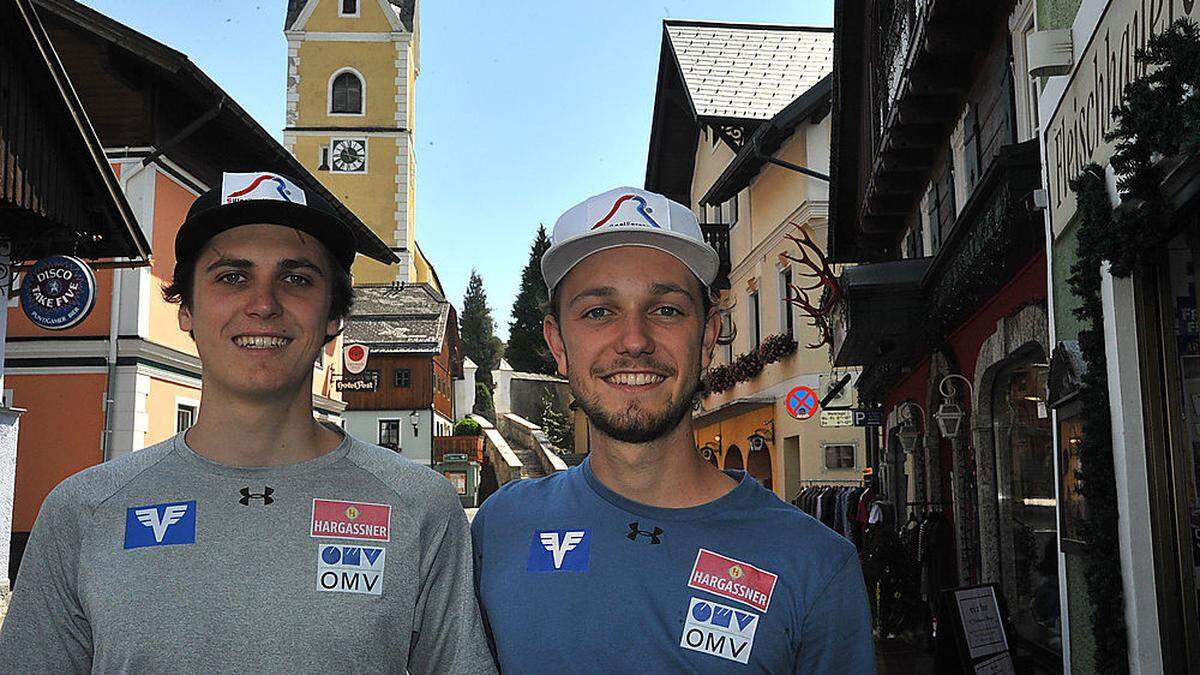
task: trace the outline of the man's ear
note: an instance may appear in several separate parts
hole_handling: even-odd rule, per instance
[[[719,337],[721,326],[721,317],[720,312],[715,303],[710,309],[704,325],[704,332],[702,345],[701,364],[701,370],[708,368],[712,360],[717,338]]]
[[[565,345],[558,322],[552,315],[546,315],[543,320],[543,337],[550,350],[552,355],[556,362],[558,373],[565,378],[568,373],[568,363]]]
[[[177,314],[179,327],[182,332],[191,334],[193,329],[193,321],[190,309],[185,304],[180,303]]]

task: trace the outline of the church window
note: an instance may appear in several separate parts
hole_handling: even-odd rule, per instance
[[[331,86],[330,112],[345,114],[363,114],[363,82],[354,72],[345,71],[336,75]]]

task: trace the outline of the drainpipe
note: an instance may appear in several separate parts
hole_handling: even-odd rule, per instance
[[[102,458],[105,463],[112,458],[112,445],[115,399],[115,386],[118,350],[119,328],[122,295],[121,289],[124,270],[114,268],[112,280],[112,296],[108,342],[108,351],[106,359],[106,390],[104,402],[104,423],[102,437]],[[123,194],[127,196],[129,191],[128,187],[131,180],[147,168],[147,163],[123,163],[119,184]],[[130,149],[126,146],[126,156]],[[126,167],[134,167],[127,171]]]

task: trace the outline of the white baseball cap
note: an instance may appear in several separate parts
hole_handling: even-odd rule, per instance
[[[692,271],[705,287],[711,286],[717,274],[719,263],[718,253],[705,242],[697,219],[690,209],[659,194],[625,186],[589,198],[566,211],[555,223],[551,236],[551,246],[541,258],[542,273],[550,293],[572,268],[588,256],[601,251],[623,246],[640,246],[656,249],[674,256]]]

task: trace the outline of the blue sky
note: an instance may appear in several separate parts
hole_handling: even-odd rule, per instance
[[[527,0],[500,3],[483,0],[425,0],[421,2],[421,63],[414,128],[417,159],[417,238],[435,265],[449,298],[459,307],[471,267],[480,270],[501,337],[506,337],[510,310],[538,223],[551,227],[559,213],[590,195],[624,185],[643,185],[651,113],[664,18],[832,25],[832,0],[704,0],[672,1],[606,0],[602,2]],[[82,0],[87,5],[186,54],[279,139],[283,125],[286,49],[282,26],[286,0]]]

